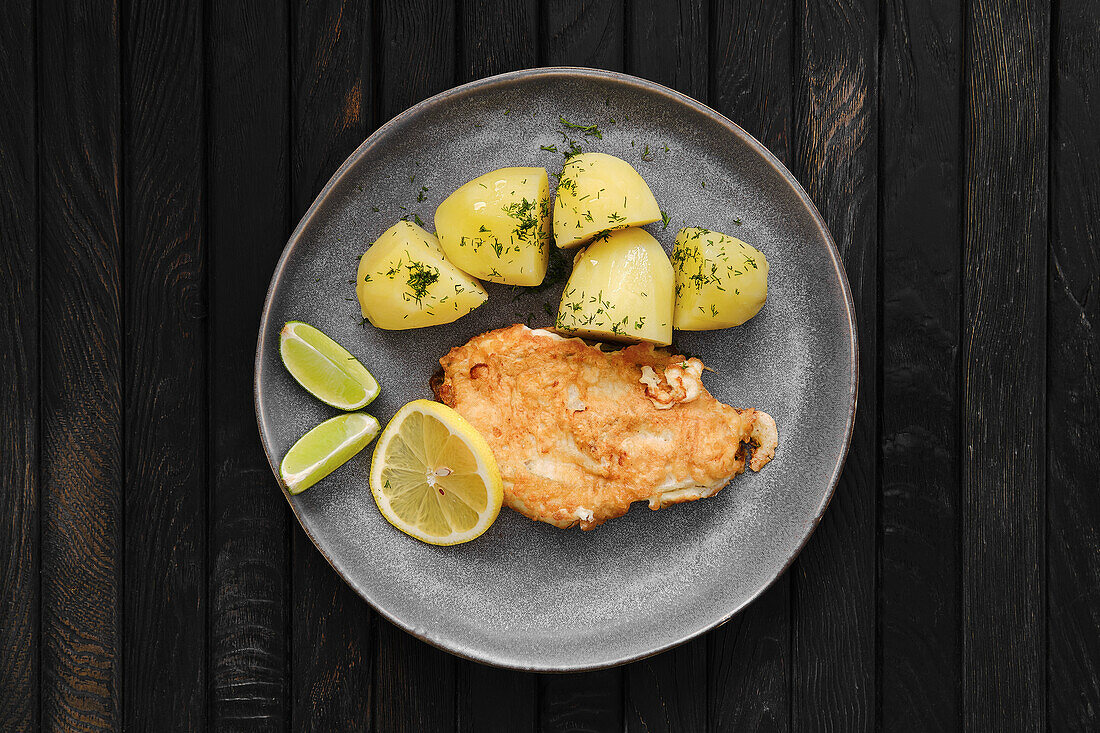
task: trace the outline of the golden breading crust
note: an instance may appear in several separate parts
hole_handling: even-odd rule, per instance
[[[479,335],[440,359],[444,375],[436,390],[439,399],[462,414],[489,442],[503,476],[505,504],[533,519],[564,527],[577,525],[586,530],[626,513],[632,501],[648,500],[652,509],[714,495],[745,467],[746,444],[754,445],[751,467],[757,471],[774,456],[778,436],[773,418],[754,409],[738,410],[715,400],[701,383],[702,362],[662,352],[645,343],[610,352],[549,332],[516,325]]]

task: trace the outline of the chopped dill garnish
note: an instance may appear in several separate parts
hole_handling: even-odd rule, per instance
[[[661,213],[662,229],[667,230],[668,225],[670,221],[670,218],[666,212],[662,210]]]
[[[735,218],[732,222],[736,225],[741,226],[743,222],[740,218]]]
[[[415,223],[419,226],[424,227],[424,223],[417,214],[414,214],[413,216]]]
[[[553,144],[549,145],[541,145],[540,148],[541,150],[551,152],[558,152],[558,148]]]
[[[538,230],[539,220],[536,211],[536,201],[528,200],[525,196],[521,201],[509,203],[502,207],[504,213],[518,222],[514,231],[515,236],[521,241],[527,241],[537,239],[536,235]]]
[[[570,122],[560,115],[559,120],[565,127],[583,132],[585,136],[592,136],[602,140],[602,134],[597,124],[585,125]]]
[[[648,162],[653,160],[652,155],[648,144],[646,144],[643,152],[641,156],[641,160]]]
[[[407,284],[412,293],[413,297],[419,305],[424,297],[427,295],[428,288],[439,280],[439,269],[420,262],[412,262],[406,266],[409,272]]]

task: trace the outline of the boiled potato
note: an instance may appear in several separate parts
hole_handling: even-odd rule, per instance
[[[588,241],[600,232],[642,225],[660,220],[662,216],[659,206],[645,181],[629,163],[613,156],[601,153],[582,153],[571,158],[564,166],[557,189],[554,210],[554,235],[557,246],[567,248],[578,246]]]
[[[412,222],[399,221],[379,237],[360,259],[356,280],[356,291],[363,316],[379,329],[397,330],[450,323],[465,315],[486,301],[488,295],[481,284],[447,261],[435,236]]]
[[[563,294],[555,325],[562,331],[587,338],[652,342],[667,346],[671,341],[673,318],[674,280],[672,266],[662,247],[650,234],[639,228],[629,228],[602,235],[576,256],[573,270]]]
[[[541,284],[547,270],[550,229],[549,185],[546,169],[531,167],[511,167],[493,171],[464,184],[440,204],[435,213],[437,235],[447,257],[454,265],[473,276],[499,283],[530,286]]]
[[[737,238],[698,227],[688,227],[678,233],[671,258],[676,275],[674,328],[684,330],[711,330],[741,325],[760,311],[766,300],[769,265],[763,253]]]

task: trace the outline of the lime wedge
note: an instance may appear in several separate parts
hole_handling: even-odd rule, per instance
[[[327,404],[342,410],[351,411],[363,408],[376,398],[379,393],[378,383],[366,368],[345,349],[318,329],[300,321],[290,321],[285,324],[280,335],[280,352],[284,364],[293,377],[311,394]]]
[[[379,433],[380,425],[374,417],[365,413],[354,413],[335,417],[321,423],[309,431],[292,446],[280,464],[280,479],[290,494],[298,494],[318,482],[363,449]]]

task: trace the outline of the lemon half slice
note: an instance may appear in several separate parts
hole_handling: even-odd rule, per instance
[[[285,324],[280,334],[280,352],[284,365],[299,384],[320,400],[339,409],[350,411],[362,409],[379,395],[379,385],[367,369],[345,349],[317,328],[300,321],[290,321]]]
[[[380,426],[374,417],[365,413],[351,413],[326,420],[309,431],[294,444],[280,463],[280,479],[290,494],[298,494],[322,479],[364,448],[378,433]]]
[[[447,406],[427,400],[416,400],[401,408],[384,430],[374,451],[370,479],[372,493],[383,516],[398,529],[415,538],[434,545],[452,545],[469,541],[484,533],[497,517],[503,501],[503,488],[498,468],[487,442],[462,416]]]

